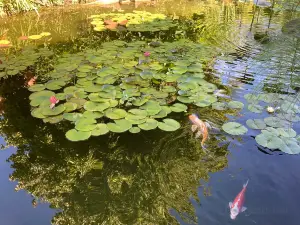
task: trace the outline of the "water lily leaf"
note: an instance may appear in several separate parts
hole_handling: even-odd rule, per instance
[[[224,110],[228,109],[227,104],[223,102],[216,102],[212,104],[212,109],[219,110]]]
[[[248,129],[246,127],[239,123],[235,122],[230,122],[223,124],[222,129],[227,133],[233,135],[242,135],[246,133],[247,133]]]
[[[277,130],[281,136],[285,137],[290,138],[296,137],[296,132],[291,128],[277,128]]]
[[[152,101],[154,100],[150,100],[140,107],[140,108],[143,109],[145,109],[146,110],[148,115],[153,116],[151,115],[155,115],[159,113],[161,109],[161,107],[158,102]]]
[[[148,114],[146,110],[134,109],[132,109],[128,111],[128,113],[125,118],[128,120],[140,120],[146,118]]]
[[[147,71],[142,71],[140,74],[140,76],[144,79],[152,79],[153,77],[153,73],[150,71],[149,71],[145,70]]]
[[[40,35],[32,35],[27,37],[29,38],[27,39],[36,40],[40,39],[44,36]]]
[[[262,106],[253,104],[249,104],[251,105],[248,105],[248,110],[255,113],[262,113],[264,108]]]
[[[45,98],[50,99],[50,97],[55,95],[55,93],[51,91],[43,90],[44,91],[40,91],[32,93],[29,97],[30,101],[31,100],[42,97],[47,97]],[[49,104],[50,106],[50,101]]]
[[[248,119],[246,122],[246,123],[250,128],[255,129],[265,129],[266,127],[266,126],[265,122],[261,119]]]
[[[71,141],[81,141],[86,140],[91,136],[91,132],[89,130],[88,132],[78,131],[74,129],[69,130],[66,134],[66,138]]]
[[[65,104],[64,102],[65,110],[66,113],[69,112],[73,111],[77,109],[77,104],[72,102],[66,102]]]
[[[133,127],[129,129],[129,132],[132,133],[138,133],[142,130],[138,127]]]
[[[270,149],[277,149],[281,147],[284,144],[282,140],[277,136],[276,136],[270,132],[264,132],[266,133],[262,133],[256,136],[255,139],[258,144],[264,147],[266,147]]]
[[[63,111],[64,113],[65,107],[65,105],[63,104],[56,106],[52,109],[48,106],[43,106],[42,111],[41,111],[43,115],[48,116],[53,116],[61,114]]]
[[[162,129],[160,130],[169,131],[174,131],[180,128],[180,124],[175,120],[171,119],[164,119],[163,122],[159,122],[158,124],[158,128]]]
[[[296,139],[291,138],[289,139],[285,138],[284,140],[283,138],[283,144],[279,146],[279,149],[283,152],[287,153],[288,154],[299,154],[300,152],[300,147]]]
[[[84,109],[88,111],[99,111],[101,112],[110,107],[110,103],[109,102],[95,103],[97,102],[87,101],[84,105]]]
[[[121,120],[115,120],[115,123],[108,123],[107,126],[109,130],[115,133],[120,133],[124,132],[128,130],[132,127],[132,125],[129,121],[124,119],[119,119]]]
[[[45,86],[42,84],[35,84],[33,85],[27,89],[32,92],[36,92],[41,91],[45,89]]]
[[[176,88],[172,86],[164,86],[161,91],[168,93],[176,92]]]
[[[91,135],[94,136],[98,136],[107,134],[109,131],[109,129],[108,129],[106,124],[102,123],[98,123],[96,126],[96,127],[93,131],[92,129]]]
[[[63,118],[69,121],[75,122],[76,121],[83,116],[81,113],[64,113],[63,116]]]
[[[42,109],[40,108],[36,108],[31,111],[31,115],[34,117],[42,119],[47,117],[46,116],[42,114]]]
[[[228,103],[228,107],[232,109],[242,109],[244,106],[245,105],[241,102],[237,101],[231,101]]]
[[[215,102],[217,102],[217,98],[215,96],[209,95],[204,95],[206,96],[201,96],[197,99],[200,99],[196,101],[198,102],[193,103],[196,105],[200,107],[205,107],[210,105]]]
[[[277,117],[281,118],[282,120],[286,120],[292,122],[298,122],[300,121],[300,117],[294,113],[280,113],[276,115],[278,116]]]
[[[152,116],[152,118],[163,118],[167,116],[171,111],[171,108],[170,110],[169,107],[166,106],[165,105],[165,107],[164,107],[162,107],[161,111],[157,114]],[[166,107],[167,107],[168,109],[165,108]]]
[[[146,119],[145,123],[139,124],[138,125],[139,128],[145,130],[150,130],[155,129],[158,125],[158,121],[157,121],[154,119]]]
[[[64,115],[58,115],[56,116],[48,117],[43,119],[43,122],[48,123],[49,123],[53,124],[58,123],[64,119],[63,116]]]
[[[79,131],[91,131],[95,129],[96,127],[96,120],[92,118],[87,118],[83,117],[79,119],[78,119],[75,124],[75,129]]]
[[[202,65],[203,64],[198,63],[196,64],[194,64],[188,67],[188,71],[190,72],[199,73],[203,72]]]
[[[58,90],[62,88],[65,84],[65,82],[58,80],[50,80],[52,81],[48,81],[45,85],[45,87],[49,90]]]
[[[275,127],[284,127],[288,126],[288,122],[276,117],[268,117],[264,119],[264,121],[268,126]]]
[[[109,109],[105,111],[105,116],[109,118],[114,120],[124,118],[127,114],[127,112],[125,110],[121,109]]]
[[[149,98],[147,97],[141,97],[137,98],[131,103],[135,106],[141,106],[147,102],[148,100],[149,102]]]
[[[272,135],[279,136],[279,131],[276,129],[272,127],[266,127],[265,129],[261,131],[263,133],[267,135]]]
[[[72,98],[67,100],[69,101],[67,102],[72,102],[77,104],[77,109],[78,109],[82,108],[87,101],[85,99],[77,98]]]
[[[258,96],[257,96],[254,94],[248,94],[244,95],[244,97],[249,103],[256,104],[259,100],[258,101]]]
[[[93,119],[97,119],[102,118],[104,114],[100,112],[85,111],[83,114],[84,117],[86,118]]]
[[[177,96],[177,100],[184,103],[192,103],[193,101],[193,100],[187,97],[183,96]]]
[[[170,105],[170,109],[174,112],[185,112],[187,110],[187,106],[183,104],[179,103],[177,103],[173,104],[171,107]]]

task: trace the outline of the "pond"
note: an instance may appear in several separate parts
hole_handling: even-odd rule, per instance
[[[42,9],[37,17],[35,11],[0,19],[0,86],[1,176],[1,220],[5,225],[36,224],[82,224],[195,224],[218,225],[231,224],[298,225],[300,218],[297,209],[300,195],[297,191],[300,184],[300,144],[299,106],[300,68],[300,19],[296,1],[270,2],[254,2],[164,0],[164,1],[123,4],[100,5],[90,4]],[[245,204],[247,209],[232,220],[230,216],[229,202],[233,201],[248,180]]]

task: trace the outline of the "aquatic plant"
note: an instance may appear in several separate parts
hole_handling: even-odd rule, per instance
[[[116,41],[103,43],[100,49],[72,54],[67,54],[62,56],[52,72],[44,75],[51,78],[45,83],[40,83],[32,86],[28,89],[33,92],[29,97],[32,108],[32,116],[42,119],[46,122],[55,123],[65,120],[75,123],[75,128],[66,133],[66,137],[72,141],[87,139],[91,136],[99,136],[108,132],[121,133],[129,130],[132,134],[144,130],[151,130],[157,128],[166,131],[173,131],[180,128],[180,123],[170,118],[164,119],[172,112],[177,113],[187,111],[187,104],[192,104],[199,107],[207,107],[218,100],[214,93],[218,86],[205,80],[201,62],[207,61],[213,53],[204,46],[185,40],[174,42],[159,42],[154,46],[143,41],[139,41],[132,43],[127,43],[123,41]],[[50,109],[50,99],[54,95],[60,102],[52,109]],[[231,106],[236,108],[242,105],[232,101]],[[144,52],[151,52],[151,57],[144,56]]]
[[[92,15],[90,18],[92,19],[91,23],[94,27],[94,31],[103,31],[107,30],[120,31],[135,31],[142,32],[147,31],[156,32],[154,31],[168,30],[172,27],[176,27],[177,25],[175,21],[163,14],[154,14],[149,12],[143,11],[134,11],[131,13],[107,13],[96,15]]]
[[[297,134],[291,127],[293,123],[300,121],[300,117],[298,115],[300,112],[300,108],[297,103],[298,95],[292,95],[273,93],[265,93],[263,94],[246,94],[245,97],[249,104],[248,109],[255,113],[262,113],[263,111],[267,112],[267,105],[272,104],[276,110],[272,114],[272,116],[266,117],[262,120],[263,119],[248,119],[246,122],[247,126],[253,129],[261,130],[261,133],[256,136],[255,139],[258,144],[264,147],[271,149],[278,149],[286,153],[291,154],[300,154],[300,145],[299,140],[295,138]]]
[[[16,54],[12,54],[8,56],[5,56],[1,57],[0,55],[0,78],[8,78],[6,77],[17,75],[24,71],[29,67],[33,65],[37,62],[40,57],[48,57],[52,55],[54,53],[47,48],[40,48],[38,49],[31,46],[28,46]]]

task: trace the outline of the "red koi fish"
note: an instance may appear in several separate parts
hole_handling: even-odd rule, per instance
[[[50,103],[51,103],[50,107],[52,110],[59,101],[55,96],[51,96],[50,99]]]
[[[190,120],[193,124],[192,126],[192,130],[194,133],[197,129],[199,131],[196,134],[196,138],[200,137],[202,134],[202,138],[201,145],[204,150],[205,149],[204,142],[209,138],[208,133],[208,126],[210,129],[210,125],[206,122],[204,122],[198,118],[198,116],[194,114],[192,114],[188,116]]]
[[[243,185],[243,189],[240,192],[236,197],[234,200],[234,202],[229,202],[230,211],[230,215],[231,219],[235,219],[239,213],[244,212],[247,208],[243,206],[245,199],[245,194],[247,185],[249,180],[247,180],[247,182]]]

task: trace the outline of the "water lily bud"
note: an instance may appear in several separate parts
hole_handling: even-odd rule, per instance
[[[144,52],[144,56],[147,57],[148,57],[152,54],[149,52]]]
[[[270,106],[269,106],[267,108],[267,112],[272,113],[276,110],[272,107]]]

